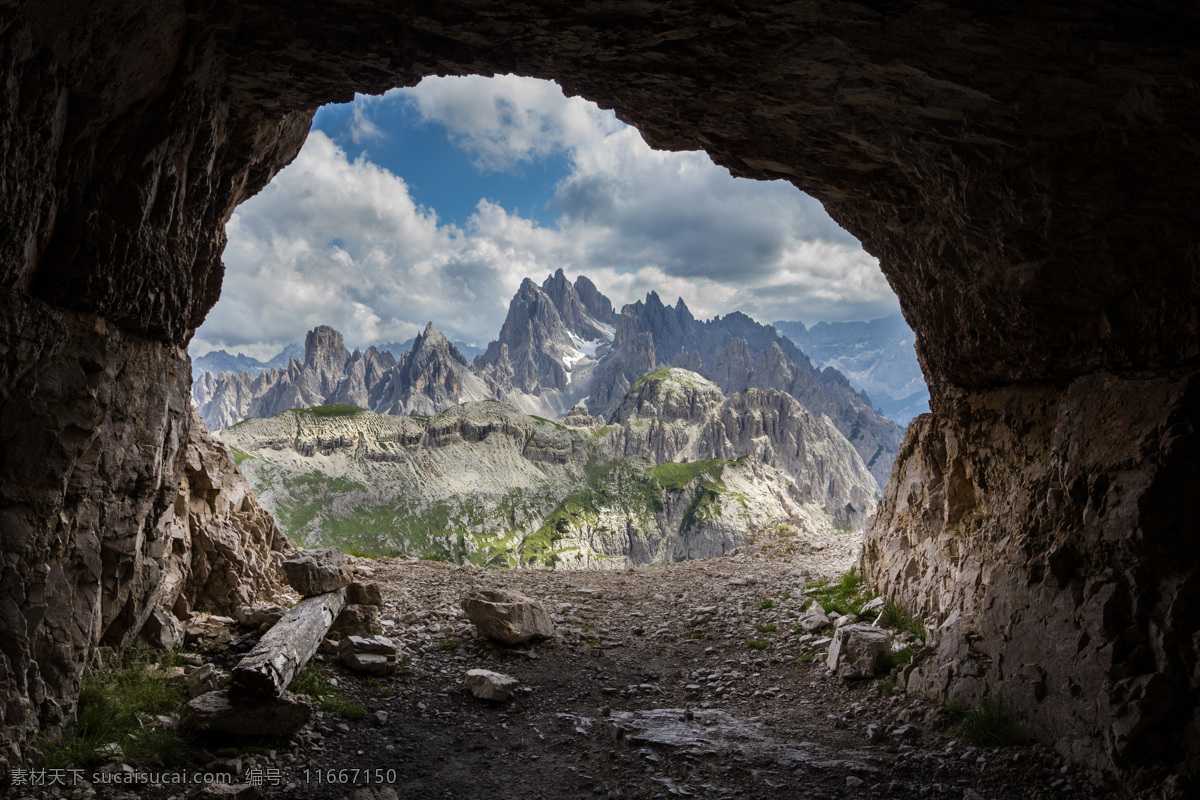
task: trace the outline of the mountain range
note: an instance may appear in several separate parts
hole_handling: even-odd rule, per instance
[[[348,351],[339,332],[322,325],[306,336],[303,361],[293,356],[286,365],[251,372],[202,373],[193,383],[193,402],[211,429],[225,428],[249,417],[271,418],[289,409],[341,403],[389,415],[415,414],[432,415],[462,402],[498,400],[529,414],[560,419],[577,404],[584,404],[589,415],[611,421],[641,378],[662,368],[680,368],[698,374],[728,396],[750,389],[779,391],[790,396],[816,418],[824,414],[852,446],[880,486],[885,485],[903,433],[897,424],[876,411],[868,393],[856,390],[843,373],[832,367],[820,368],[788,337],[737,312],[705,321],[695,319],[682,299],[665,306],[655,292],[617,312],[610,301],[584,275],[571,282],[560,269],[539,285],[526,278],[512,300],[498,338],[471,361],[431,323],[399,357],[377,347]]]
[[[880,487],[853,447],[826,416],[808,412],[794,397],[777,390],[747,390],[727,397],[716,384],[693,372],[663,367],[638,379],[605,425],[578,405],[560,423],[532,416],[497,401],[473,401],[452,406],[435,415],[383,415],[342,404],[290,410],[269,419],[249,419],[219,432],[259,499],[291,538],[308,546],[335,544],[355,552],[407,554],[485,565],[604,569],[722,555],[762,537],[781,541],[789,548],[815,546],[831,532],[861,530],[874,513]]]

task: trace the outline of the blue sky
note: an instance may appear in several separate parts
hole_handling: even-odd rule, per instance
[[[415,202],[437,212],[438,220],[462,225],[468,222],[481,198],[492,199],[509,211],[547,226],[553,225],[558,214],[551,207],[557,184],[569,174],[571,166],[567,151],[559,150],[503,168],[494,168],[471,157],[462,145],[455,144],[453,132],[442,123],[423,118],[415,102],[407,95],[399,92],[392,102],[369,105],[371,132],[363,136],[364,109],[369,107],[365,101],[321,107],[314,118],[312,129],[326,134],[351,157],[363,156],[404,179]]]
[[[584,273],[620,307],[654,290],[668,301],[681,295],[699,318],[740,310],[760,320],[835,321],[878,318],[897,311],[899,305],[873,259],[811,199],[786,183],[735,179],[701,152],[666,152],[649,149],[638,132],[583,98],[565,96],[554,83],[512,76],[425,79],[418,85],[319,109],[302,153],[261,192],[238,207],[227,226],[226,273],[221,297],[189,348],[196,355],[220,348],[265,359],[321,323],[340,329],[351,346],[408,339],[432,321],[453,338],[482,346],[497,335],[512,296],[525,276],[539,282],[560,267],[572,278]]]

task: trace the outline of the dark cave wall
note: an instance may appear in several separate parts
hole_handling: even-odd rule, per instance
[[[1194,176],[1200,173],[1200,31],[1195,4],[908,3],[386,3],[375,0],[286,2],[0,2],[0,291],[3,295],[0,521],[7,588],[0,622],[5,664],[3,736],[15,744],[26,736],[26,710],[46,724],[71,708],[80,660],[102,637],[117,642],[131,634],[150,601],[166,498],[179,483],[189,422],[185,344],[219,294],[224,221],[296,155],[317,105],[416,82],[424,75],[511,72],[548,78],[615,111],[657,147],[705,150],[737,175],[786,179],[814,196],[879,259],[913,329],[933,396],[933,414],[914,423],[868,545],[865,565],[889,592],[942,622],[959,610],[958,625],[912,688],[974,697],[993,687],[1049,738],[1060,736],[1058,717],[1073,719],[1067,751],[1090,763],[1127,765],[1184,755],[1196,760],[1197,645],[1170,615],[1194,593],[1196,519],[1187,502],[1163,502],[1195,473],[1174,453],[1195,451],[1195,375],[1200,357],[1200,223]],[[1063,636],[1089,624],[1087,600],[1111,584],[1125,596],[1081,649],[1094,663],[1020,651],[1039,628]],[[1130,691],[1157,697],[1160,674],[1183,709],[1119,730]],[[1019,700],[1004,660],[1042,664],[1045,702]],[[1063,582],[1044,566],[1064,541],[1086,557]],[[1140,475],[1118,504],[1093,507],[1078,487],[1122,485]],[[992,665],[958,669],[973,643],[989,648]],[[1090,400],[1115,388],[1123,399],[1115,409]],[[1185,743],[1156,756],[1152,736]],[[1097,524],[1108,546],[1084,546]],[[1121,639],[1111,666],[1101,649]]]

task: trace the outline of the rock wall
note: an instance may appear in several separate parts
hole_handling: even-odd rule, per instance
[[[1196,536],[1200,512],[1193,495],[1200,482],[1200,371],[1158,376],[1089,375],[1068,384],[958,393],[947,399],[939,413],[918,417],[910,426],[898,466],[865,544],[864,561],[882,593],[900,598],[934,630],[938,650],[909,676],[906,689],[974,704],[990,693],[1030,732],[1076,760],[1113,772],[1153,761],[1186,775],[1200,763],[1200,570]]]
[[[280,579],[280,564],[285,555],[296,549],[270,514],[260,506],[226,446],[209,432],[200,418],[193,412],[182,478],[174,501],[173,518],[168,525],[169,549],[164,555],[166,576],[158,606],[184,620],[194,609],[234,617],[239,607],[272,598],[287,591]]]
[[[84,661],[97,644],[121,645],[138,632],[160,596],[163,583],[163,556],[169,548],[167,529],[182,476],[189,425],[188,362],[181,347],[118,329],[93,315],[58,310],[7,289],[0,294],[0,524],[3,539],[0,603],[0,735],[8,748],[23,740],[27,723],[56,724],[71,714]]]

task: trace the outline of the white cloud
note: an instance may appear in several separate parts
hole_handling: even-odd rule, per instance
[[[873,259],[825,214],[819,203],[782,182],[764,183],[734,178],[702,154],[652,151],[635,131],[581,98],[566,98],[553,83],[507,76],[427,79],[418,86],[356,101],[348,135],[355,143],[382,136],[370,113],[379,102],[412,102],[425,120],[437,123],[485,170],[501,170],[554,153],[566,152],[572,169],[557,187],[551,205],[561,213],[557,227],[543,227],[484,199],[463,226],[440,224],[434,211],[415,204],[403,179],[361,157],[353,160],[323,133],[313,132],[298,158],[261,193],[240,207],[228,225],[227,271],[222,298],[198,333],[193,353],[217,346],[268,355],[319,323],[332,324],[354,344],[409,338],[430,319],[454,337],[483,345],[497,334],[511,297],[524,276],[540,279],[561,266],[571,275],[586,274],[620,307],[655,289],[666,303],[681,295],[699,318],[741,310],[766,323],[778,319],[827,320],[872,318],[896,311],[899,305]]]

